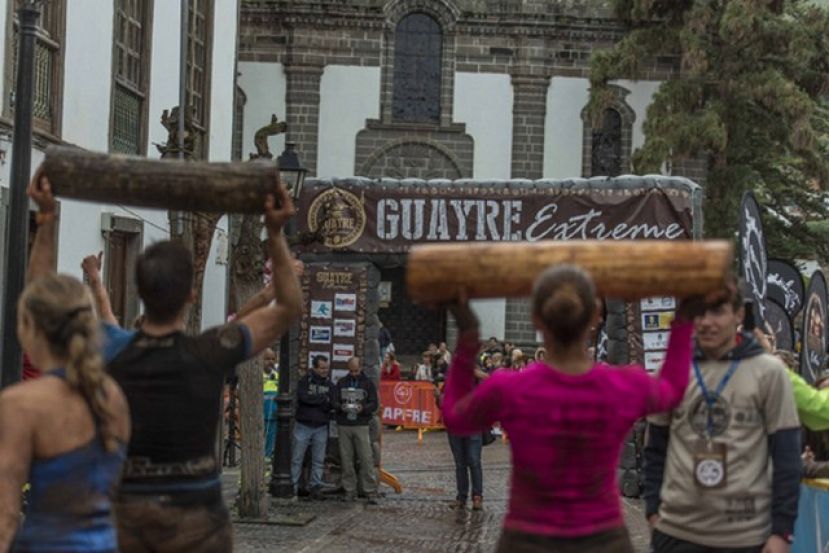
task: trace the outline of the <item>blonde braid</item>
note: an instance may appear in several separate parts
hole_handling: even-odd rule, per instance
[[[86,287],[75,278],[65,275],[49,275],[33,282],[25,289],[20,299],[19,309],[29,315],[34,325],[41,330],[47,339],[51,353],[57,358],[65,360],[66,382],[83,396],[93,414],[105,447],[110,452],[118,448],[118,441],[110,425],[114,415],[109,408],[106,396],[104,364],[99,351],[98,325]]]

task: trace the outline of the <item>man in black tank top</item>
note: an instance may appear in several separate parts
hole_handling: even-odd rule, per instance
[[[301,293],[289,250],[282,233],[283,223],[295,212],[291,201],[280,185],[279,206],[270,198],[265,211],[269,251],[275,273],[267,301],[232,323],[194,336],[185,335],[185,318],[192,299],[193,263],[189,252],[179,243],[167,241],[149,246],[136,263],[137,288],[146,310],[140,330],[132,333],[107,325],[105,355],[109,361],[108,370],[124,391],[129,403],[133,427],[123,479],[116,506],[120,551],[124,553],[177,552],[222,553],[232,551],[232,526],[222,499],[218,470],[213,452],[219,416],[219,407],[225,378],[234,371],[235,366],[273,344],[301,312]]]

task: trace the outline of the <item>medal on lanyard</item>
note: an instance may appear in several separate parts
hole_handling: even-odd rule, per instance
[[[694,453],[694,476],[696,484],[700,487],[706,489],[716,489],[725,487],[727,480],[726,462],[727,447],[725,443],[718,443],[713,441],[713,425],[712,412],[722,392],[738,366],[740,361],[734,360],[715,391],[711,393],[706,386],[697,362],[694,362],[694,369],[695,377],[707,407],[706,416],[706,439],[701,441],[696,445]]]

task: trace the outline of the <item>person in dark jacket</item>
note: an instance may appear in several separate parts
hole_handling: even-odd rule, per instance
[[[355,468],[355,455],[360,464],[359,473],[359,481],[360,487],[367,497],[370,504],[376,504],[377,479],[369,433],[369,423],[379,404],[375,385],[363,372],[361,360],[353,356],[348,362],[349,373],[338,381],[334,398],[342,471],[342,483],[346,496],[346,500],[352,500],[356,497],[357,487],[357,474]]]
[[[297,404],[293,434],[291,475],[295,493],[297,489],[304,457],[310,444],[312,449],[311,456],[310,494],[313,499],[321,499],[322,477],[328,434],[328,425],[331,415],[331,395],[333,386],[329,378],[329,363],[326,357],[317,354],[312,360],[312,369],[298,382],[297,395]]]

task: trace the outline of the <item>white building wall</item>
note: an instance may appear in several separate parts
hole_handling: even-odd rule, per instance
[[[238,67],[238,84],[246,96],[247,100],[244,109],[243,126],[242,159],[248,159],[249,154],[257,152],[254,144],[254,134],[260,128],[270,123],[272,114],[276,115],[280,121],[284,121],[286,117],[286,79],[282,64],[261,62],[239,62]],[[269,142],[270,150],[276,158],[284,149],[284,133],[271,138]]]
[[[548,90],[547,99],[545,127],[545,150],[543,174],[544,178],[566,178],[582,176],[583,124],[580,111],[586,106],[589,95],[589,81],[583,78],[553,77]]]
[[[589,98],[589,81],[583,78],[553,77],[548,91],[545,130],[544,178],[569,178],[582,176],[583,130],[582,110],[587,106]],[[657,81],[642,81],[620,80],[611,83],[630,91],[625,100],[635,113],[635,119],[632,131],[632,150],[641,147],[644,142],[643,123],[646,116],[646,111],[661,83]]]
[[[114,4],[111,0],[73,0],[67,3],[64,64],[62,139],[68,142],[93,151],[108,151],[111,108]],[[143,246],[169,237],[168,217],[166,210],[154,210],[62,200],[58,258],[58,271],[80,276],[80,261],[86,255],[106,250],[101,228],[101,214],[108,213],[143,220]],[[211,160],[229,160],[231,152],[235,58],[239,0],[216,0],[214,10],[209,156]],[[177,2],[157,1],[154,6],[150,71],[148,157],[160,156],[153,143],[166,143],[167,132],[160,123],[161,112],[179,104],[179,65],[180,7]],[[219,224],[205,272],[203,311],[203,326],[224,322],[227,278],[226,253],[227,218],[223,217]],[[6,150],[7,160],[0,168],[0,184],[8,186],[11,161],[11,136],[0,138],[0,150]],[[0,0],[0,29],[5,29],[8,0]],[[32,149],[32,172],[43,159],[43,151]],[[5,41],[0,39],[0,75],[4,59]]]
[[[466,124],[466,132],[474,139],[473,162],[473,177],[477,179],[507,179],[511,177],[513,89],[509,75],[468,73],[459,72],[455,74],[455,83],[453,112],[455,122]],[[506,299],[473,300],[470,304],[480,320],[482,336],[495,336],[501,339],[505,336],[506,313]]]
[[[332,65],[326,67],[321,78],[320,89],[321,100],[319,116],[317,174],[320,178],[353,176],[356,171],[356,135],[365,125],[366,120],[379,118],[380,94],[380,68]]]

